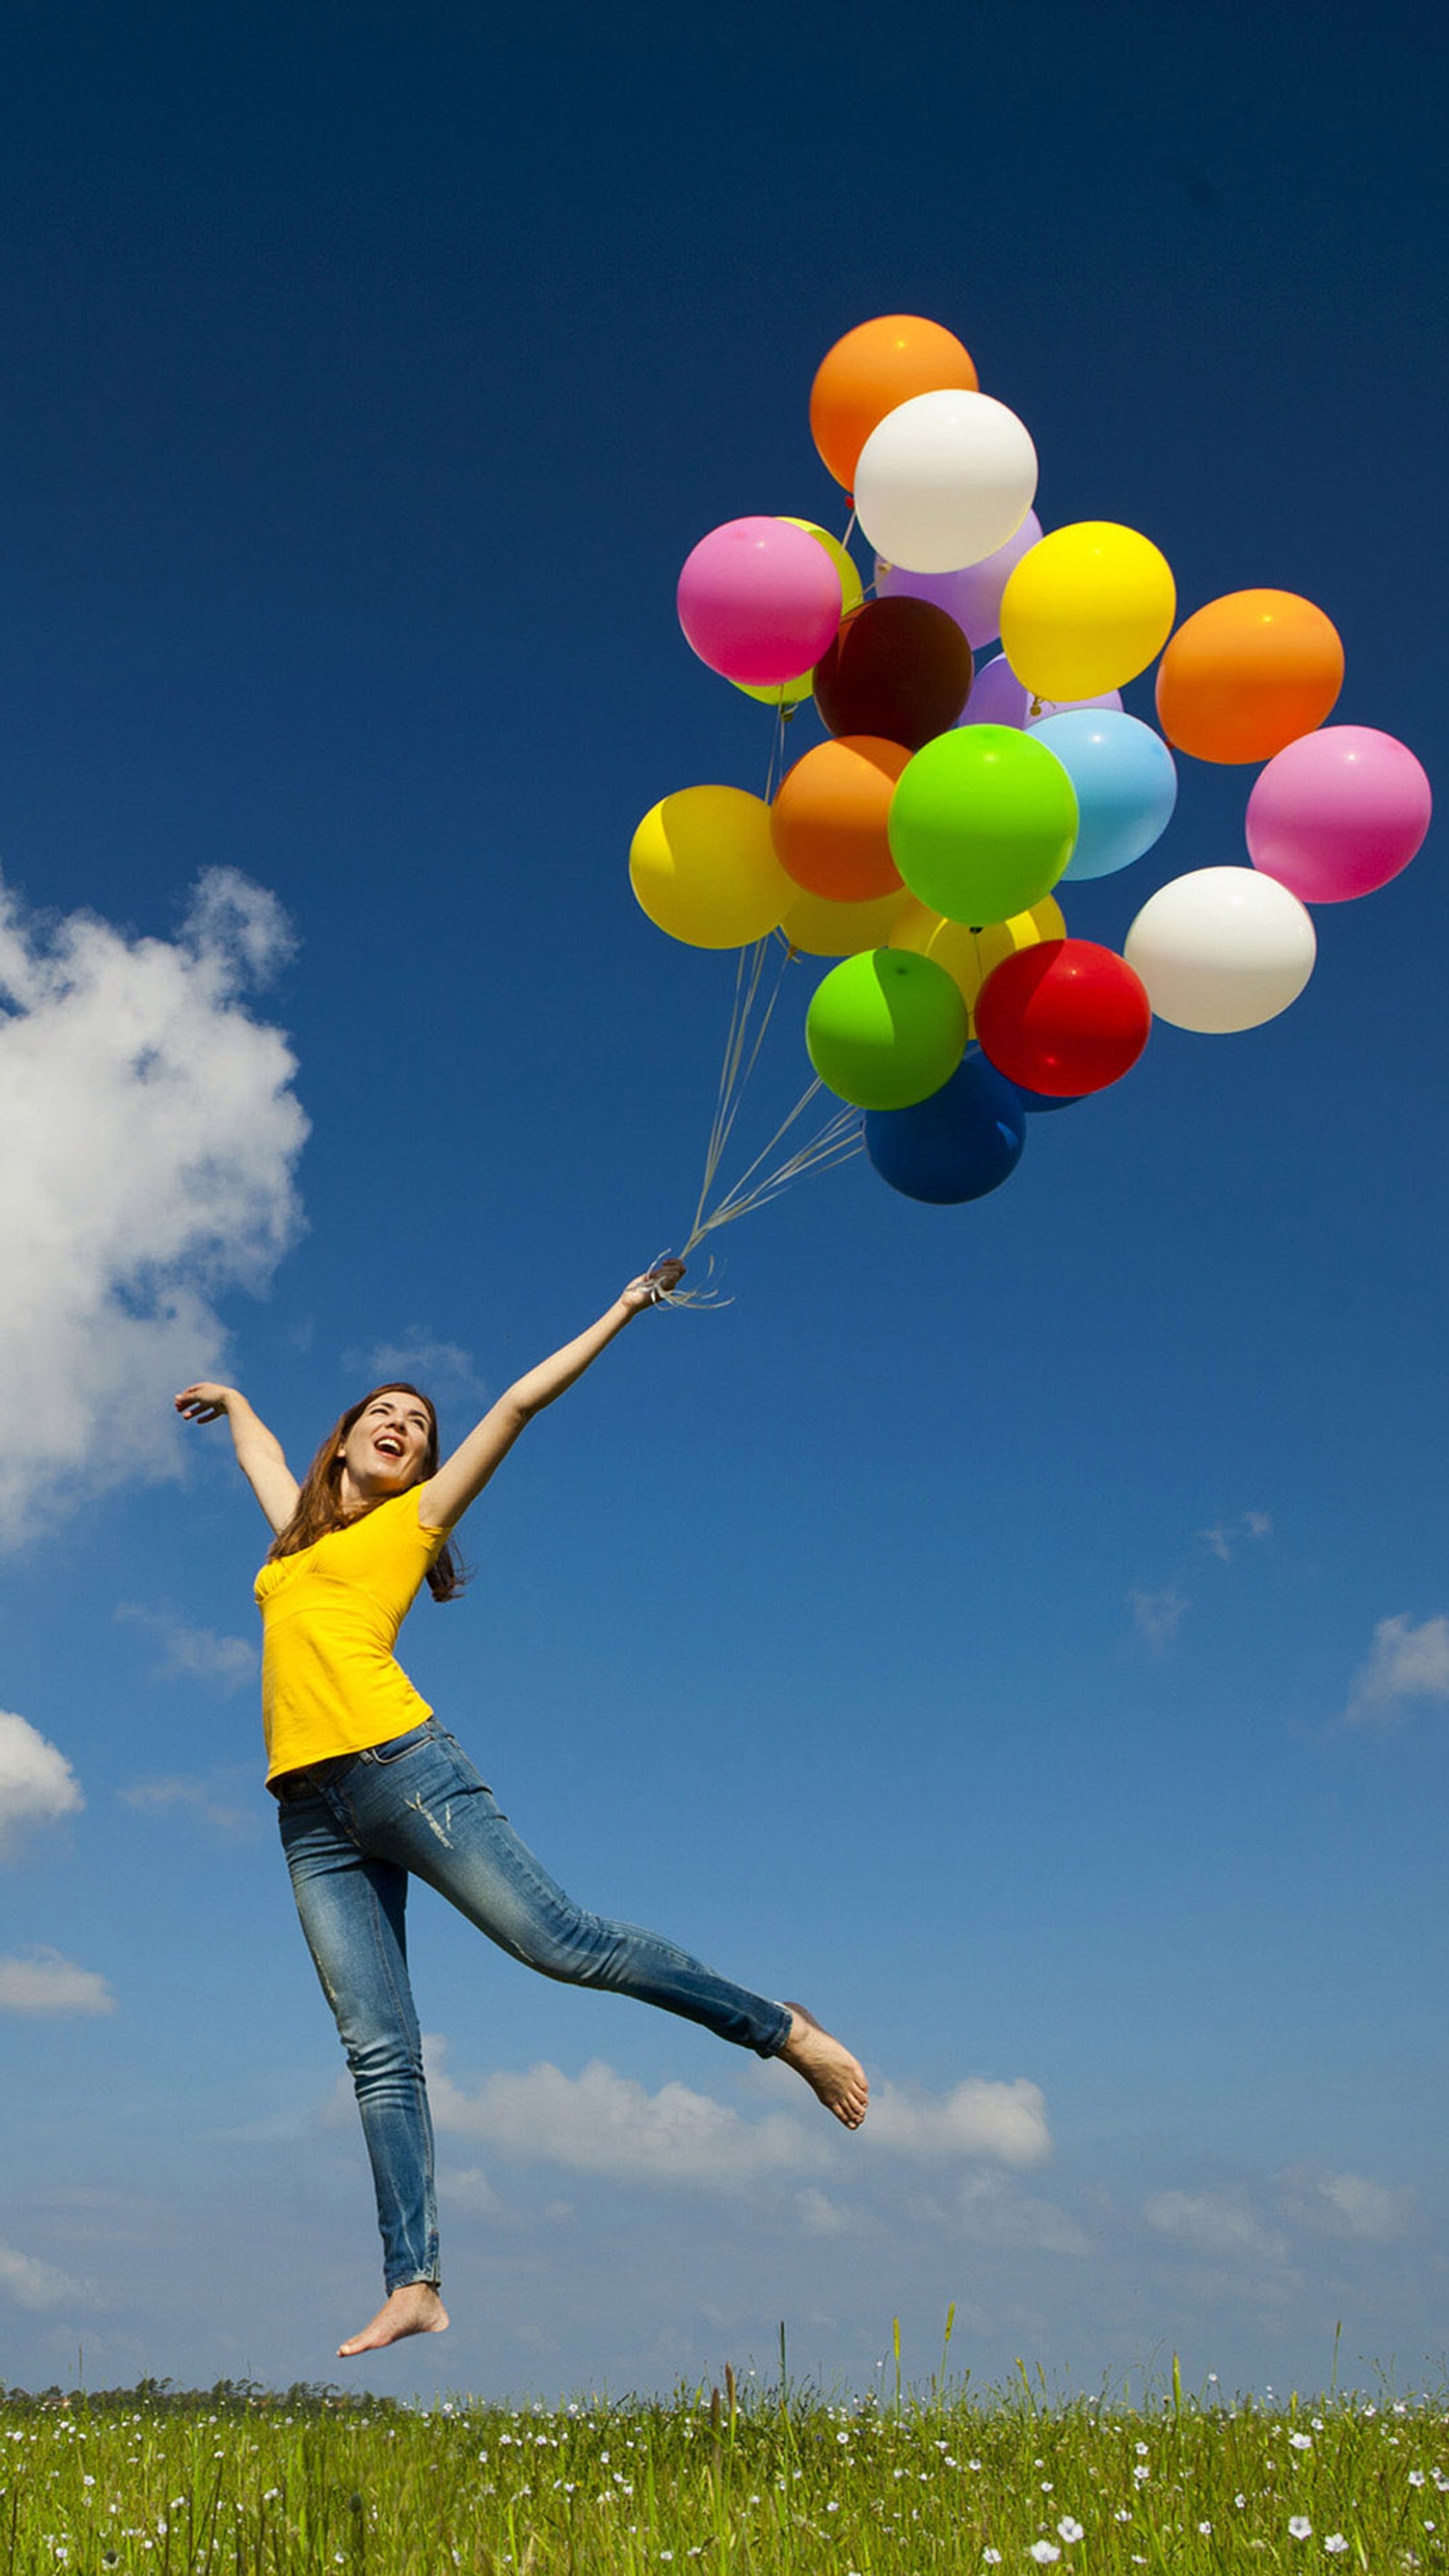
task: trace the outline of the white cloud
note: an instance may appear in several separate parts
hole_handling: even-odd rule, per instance
[[[114,2009],[114,1999],[103,1977],[69,1962],[51,1948],[38,1947],[21,1954],[0,1955],[0,2009],[41,2014],[105,2014]]]
[[[456,2086],[443,2067],[446,2042],[430,2037],[426,2043],[430,2096],[438,2129],[480,2141],[516,2161],[551,2163],[620,2180],[662,2180],[704,2188],[732,2189],[770,2177],[826,2173],[835,2162],[841,2143],[818,2111],[808,2125],[784,2111],[751,2121],[711,2097],[672,2082],[653,2093],[596,2059],[575,2079],[546,2062],[522,2074],[494,2073],[471,2095]],[[1025,2078],[1010,2083],[966,2078],[944,2097],[911,2096],[888,2084],[877,2089],[859,2140],[877,2153],[924,2161],[988,2159],[1016,2167],[1041,2163],[1052,2152],[1042,2092]],[[809,2201],[818,2221],[830,2204],[818,2193]]]
[[[450,2206],[465,2210],[474,2215],[497,2217],[503,2213],[504,2204],[482,2170],[476,2167],[453,2172],[444,2177],[445,2195]]]
[[[428,2082],[435,2124],[441,2131],[478,2140],[515,2161],[549,2163],[622,2181],[656,2181],[708,2188],[736,2188],[765,2176],[818,2170],[828,2162],[828,2142],[808,2134],[800,2122],[783,2113],[748,2122],[727,2106],[675,2082],[653,2093],[596,2059],[575,2079],[545,2062],[522,2074],[495,2073],[471,2096],[455,2085],[441,2067],[442,2044],[428,2041]]]
[[[1126,1596],[1136,1630],[1149,1646],[1160,1651],[1175,1637],[1194,1596],[1183,1587],[1192,1569],[1180,1567],[1176,1576],[1155,1590],[1135,1585]],[[1244,1543],[1260,1543],[1272,1534],[1274,1523],[1266,1511],[1251,1509],[1196,1533],[1197,1546],[1224,1566],[1231,1566]]]
[[[831,2199],[817,2187],[809,2186],[796,2196],[796,2209],[801,2225],[807,2234],[818,2236],[832,2236],[853,2232],[860,2224],[859,2219],[847,2206]]]
[[[120,1603],[115,1614],[119,1621],[150,1629],[160,1640],[162,1651],[155,1677],[202,1681],[228,1692],[250,1683],[258,1672],[259,1658],[256,1647],[249,1639],[222,1635],[212,1629],[189,1626],[167,1613],[149,1610],[135,1603]]]
[[[369,1350],[343,1353],[343,1366],[372,1385],[396,1378],[410,1381],[436,1397],[439,1387],[452,1398],[486,1400],[487,1390],[470,1353],[459,1344],[439,1339],[422,1327],[411,1327],[400,1340],[380,1342]]]
[[[1412,2196],[1350,2173],[1323,2175],[1299,2167],[1285,2177],[1285,2212],[1303,2225],[1373,2243],[1385,2243],[1407,2232],[1412,2213]]]
[[[1449,1699],[1449,1617],[1440,1615],[1426,1619],[1416,1627],[1406,1613],[1376,1622],[1372,1650],[1354,1680],[1345,1714],[1351,1723],[1385,1722],[1395,1717],[1404,1701],[1413,1698]]]
[[[143,1814],[160,1815],[182,1811],[194,1813],[220,1833],[235,1837],[247,1835],[255,1829],[255,1811],[237,1798],[241,1774],[228,1771],[205,1779],[190,1775],[163,1775],[137,1781],[118,1792],[124,1804]]]
[[[1143,2207],[1147,2223],[1153,2230],[1189,2246],[1194,2252],[1217,2258],[1241,2257],[1277,2265],[1284,2260],[1287,2248],[1281,2236],[1266,2229],[1244,2203],[1220,2194],[1167,2191],[1150,2197]]]
[[[8,1428],[0,1476],[0,1538],[16,1544],[86,1489],[175,1470],[179,1447],[168,1399],[176,1387],[217,1367],[226,1337],[212,1300],[228,1285],[262,1286],[299,1224],[291,1176],[307,1123],[289,1088],[296,1064],[279,1030],[255,1021],[238,995],[286,956],[291,938],[276,899],[232,870],[207,871],[176,939],[136,937],[84,912],[45,926],[25,920],[16,899],[0,886],[0,1200],[7,1217],[6,1263],[0,1278],[0,1398]]]
[[[80,2285],[64,2273],[30,2256],[0,2244],[0,2293],[22,2308],[38,2311],[84,2294]]]
[[[1139,1633],[1153,1647],[1162,1647],[1175,1635],[1190,1601],[1176,1586],[1168,1586],[1154,1592],[1134,1586],[1127,1596],[1134,1623]]]
[[[1231,1564],[1242,1541],[1261,1541],[1272,1534],[1274,1526],[1270,1514],[1257,1510],[1246,1510],[1232,1520],[1198,1532],[1199,1543],[1223,1564]]]
[[[1024,2078],[1009,2083],[968,2077],[944,2097],[912,2096],[887,2083],[875,2089],[862,2139],[876,2149],[921,2160],[980,2157],[1015,2166],[1039,2165],[1052,2154],[1042,2089]]]
[[[969,2177],[960,2188],[957,2222],[962,2233],[972,2241],[1011,2250],[1036,2251],[1084,2257],[1093,2252],[1091,2241],[1077,2220],[1058,2205],[1030,2195],[1017,2193],[1001,2177],[982,2174]]]
[[[0,1711],[0,1858],[13,1848],[27,1829],[53,1822],[84,1807],[83,1794],[66,1758],[22,1716]]]

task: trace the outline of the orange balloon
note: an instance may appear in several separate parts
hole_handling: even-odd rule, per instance
[[[890,852],[887,825],[895,784],[912,755],[905,747],[872,735],[843,735],[809,750],[783,778],[771,809],[771,831],[777,858],[786,873],[808,892],[838,902],[861,903],[900,889],[901,879]]]
[[[1323,611],[1297,595],[1274,589],[1251,589],[1227,595],[1196,611],[1168,642],[1158,669],[1155,705],[1168,742],[1199,759],[1222,764],[1263,762],[1324,722],[1336,702],[1344,676],[1344,652],[1338,633]]]
[[[818,450],[832,476],[850,491],[861,447],[880,420],[902,403],[922,393],[951,389],[980,390],[976,368],[965,346],[945,328],[915,315],[890,315],[858,325],[833,346],[817,370],[810,398],[810,427]]]

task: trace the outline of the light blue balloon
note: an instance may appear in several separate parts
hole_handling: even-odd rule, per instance
[[[1099,878],[1131,864],[1155,844],[1171,819],[1177,796],[1176,768],[1166,743],[1151,727],[1127,713],[1081,709],[1048,716],[1027,729],[1048,747],[1067,770],[1077,796],[1080,816],[1078,836],[1062,882]]]

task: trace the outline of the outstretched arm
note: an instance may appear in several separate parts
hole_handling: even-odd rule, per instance
[[[175,1397],[175,1408],[185,1419],[204,1424],[226,1415],[238,1460],[274,1533],[280,1533],[292,1518],[300,1489],[289,1469],[280,1443],[237,1389],[202,1381],[184,1390]]]
[[[683,1275],[683,1263],[669,1259],[632,1281],[599,1320],[512,1385],[421,1490],[418,1521],[425,1528],[451,1528],[482,1490],[527,1423],[575,1382],[636,1315],[672,1290]]]

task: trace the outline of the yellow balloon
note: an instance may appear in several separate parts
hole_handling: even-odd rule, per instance
[[[864,594],[860,574],[845,544],[831,533],[816,523],[782,514],[788,523],[798,526],[823,546],[833,562],[841,580],[843,599],[843,615],[862,604]]]
[[[780,924],[783,937],[802,954],[820,957],[843,957],[888,944],[890,932],[904,907],[915,902],[903,888],[863,902],[837,902],[800,891]]]
[[[812,695],[814,673],[812,668],[784,682],[765,685],[730,682],[740,693],[769,706],[782,708],[791,713]]]
[[[951,975],[965,999],[974,1036],[974,1006],[987,977],[1006,956],[1044,941],[1065,938],[1066,925],[1058,903],[1049,895],[1028,911],[1001,923],[972,928],[940,916],[911,898],[889,935],[887,944],[929,957]]]
[[[1013,672],[1038,698],[1062,701],[1097,696],[1132,679],[1154,659],[1170,635],[1176,608],[1175,584],[1166,558],[1148,538],[1115,523],[1086,521],[1047,534],[1020,559],[1008,577],[1001,604],[1001,642]]]
[[[750,793],[726,786],[708,785],[677,791],[652,807],[634,833],[629,860],[631,884],[642,909],[659,928],[684,943],[708,949],[737,947],[759,940],[776,927],[800,890],[775,857],[768,804]]]
[[[864,594],[861,576],[845,545],[828,531],[814,523],[785,514],[778,514],[813,537],[825,549],[836,569],[842,584],[842,617],[862,605]],[[812,693],[813,673],[812,669],[781,683],[766,685],[733,683],[742,693],[768,705],[791,708],[804,702]],[[827,950],[809,953],[831,954],[836,952]]]

